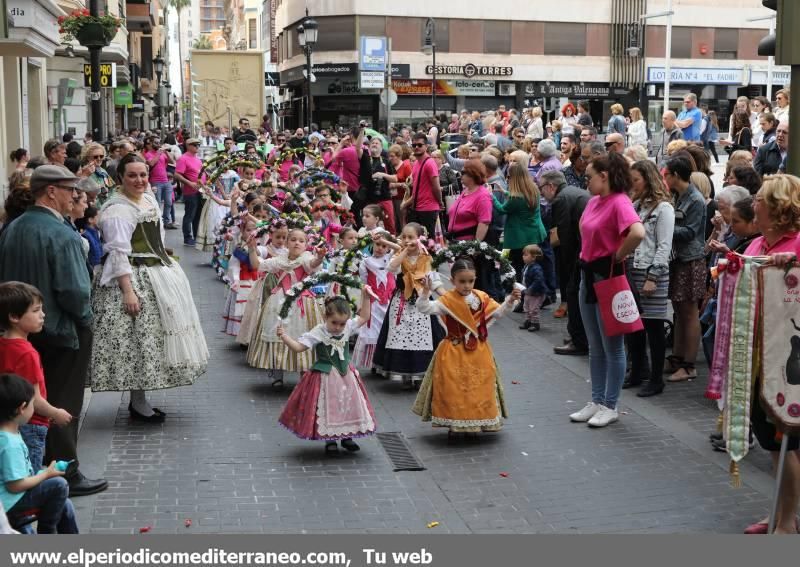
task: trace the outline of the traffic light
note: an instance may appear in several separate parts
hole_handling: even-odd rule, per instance
[[[776,65],[800,65],[800,41],[794,38],[796,25],[800,23],[800,4],[795,0],[762,0],[762,5],[766,8],[776,12],[775,33],[765,36],[758,44],[758,56],[774,56]]]

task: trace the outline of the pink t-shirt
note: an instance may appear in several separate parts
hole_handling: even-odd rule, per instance
[[[428,157],[414,162],[412,170],[412,199],[415,192],[416,194],[416,205],[415,210],[420,212],[439,211],[441,207],[439,203],[433,196],[433,178],[439,176],[439,172],[434,159]]]
[[[351,146],[341,150],[334,161],[334,170],[344,180],[348,187],[348,192],[354,192],[358,190],[360,186],[360,180],[359,176],[360,170],[360,162],[356,148]]]
[[[764,237],[760,236],[752,241],[745,251],[744,256],[761,256],[784,252],[792,252],[800,255],[800,233],[788,233],[781,238],[771,247],[769,247]]]
[[[461,193],[449,213],[449,219],[448,232],[457,232],[475,227],[480,223],[489,225],[492,219],[493,203],[491,194],[486,186],[482,185],[472,194]],[[471,234],[457,236],[456,240],[473,240],[475,236],[474,229]]]
[[[195,182],[198,180],[199,174],[202,168],[202,161],[198,158],[188,153],[183,153],[177,162],[175,172],[180,174],[190,181]],[[184,185],[182,186],[183,195],[188,195],[190,196],[198,193],[197,189]]]
[[[605,197],[595,196],[589,200],[580,221],[580,230],[582,241],[580,259],[587,262],[612,255],[618,250],[629,228],[640,220],[628,196],[623,193],[613,193]]]
[[[168,158],[164,153],[160,153],[157,151],[149,151],[144,153],[145,160],[149,162],[157,155],[159,155],[159,159],[157,163],[150,168],[149,180],[151,184],[162,183],[168,183],[167,168]]]

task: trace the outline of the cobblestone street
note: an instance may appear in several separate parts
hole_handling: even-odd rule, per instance
[[[75,500],[83,533],[134,533],[149,525],[154,533],[561,533],[704,532],[735,533],[767,513],[772,488],[767,455],[757,449],[744,461],[741,489],[731,488],[727,455],[712,452],[706,436],[715,427],[716,404],[704,399],[705,368],[695,383],[669,384],[664,395],[645,400],[624,392],[619,423],[598,431],[569,422],[568,414],[583,406],[589,396],[587,358],[556,357],[551,347],[562,342],[564,324],[545,311],[541,333],[519,332],[516,314],[494,326],[491,339],[504,380],[511,416],[501,433],[481,436],[476,442],[448,445],[446,433],[421,422],[409,411],[416,394],[378,377],[365,376],[382,432],[402,432],[427,470],[419,472],[393,472],[391,463],[377,439],[364,439],[361,452],[326,459],[321,443],[300,441],[279,426],[276,419],[297,378],[291,375],[284,390],[272,390],[264,372],[248,368],[243,351],[220,330],[224,288],[206,263],[208,255],[180,246],[178,230],[167,233],[193,285],[195,299],[213,358],[208,371],[194,386],[152,393],[152,401],[169,415],[165,424],[158,426],[131,423],[127,413],[128,394],[93,394],[81,432],[81,458],[88,472],[106,477],[110,487],[105,493]]]

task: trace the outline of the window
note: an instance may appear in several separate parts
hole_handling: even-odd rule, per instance
[[[359,34],[362,36],[368,36],[381,37],[386,36],[386,18],[382,16],[359,16]]]
[[[739,33],[737,29],[731,29],[717,28],[715,31],[714,54],[714,59],[736,59],[738,50],[738,39]]]
[[[255,18],[248,19],[248,47],[251,49],[256,49],[258,41],[257,22]]]
[[[544,39],[544,55],[565,55],[584,56],[586,53],[586,25],[578,23],[552,23],[544,23],[545,30]]]
[[[436,19],[435,22],[436,45],[437,52],[449,52],[449,19]],[[421,23],[423,31],[422,34],[424,40],[425,19],[421,19]]]
[[[671,57],[676,58],[692,58],[692,47],[691,28],[685,27],[673,27],[672,34]]]
[[[511,21],[492,21],[488,20],[484,22],[484,52],[496,54],[511,54]]]
[[[340,51],[353,50],[357,49],[355,29],[355,16],[335,16],[333,17],[325,17],[315,18],[319,24],[318,35],[318,40],[314,49],[320,51]],[[297,39],[295,29],[301,22],[296,22],[291,28],[293,39],[292,45],[297,48],[297,53],[300,53],[299,46]]]

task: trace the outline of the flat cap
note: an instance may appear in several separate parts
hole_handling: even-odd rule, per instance
[[[42,165],[35,169],[30,181],[30,187],[32,191],[51,185],[60,185],[76,187],[80,179],[65,167],[58,165]]]

